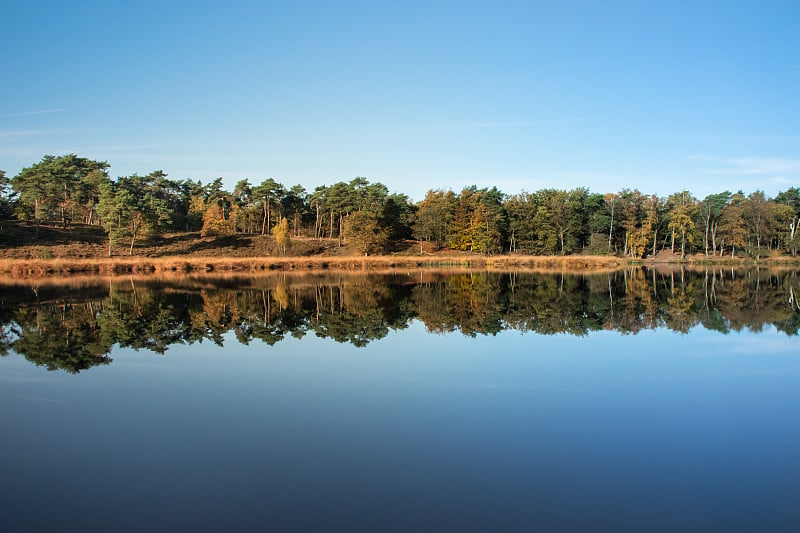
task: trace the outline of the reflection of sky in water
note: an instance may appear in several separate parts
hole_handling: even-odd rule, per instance
[[[242,347],[229,332],[223,349],[211,343],[172,346],[163,357],[144,351],[114,350],[112,365],[95,367],[76,375],[46,371],[14,355],[0,359],[0,413],[5,431],[0,471],[5,481],[1,495],[8,529],[64,526],[78,529],[141,528],[330,529],[402,529],[501,530],[538,528],[719,529],[793,529],[800,521],[795,500],[800,488],[800,340],[774,331],[723,335],[695,327],[687,336],[660,329],[625,336],[612,332],[594,332],[585,337],[537,335],[506,331],[495,336],[431,335],[418,320],[361,349],[308,335],[301,340],[289,338],[271,347],[257,341]]]

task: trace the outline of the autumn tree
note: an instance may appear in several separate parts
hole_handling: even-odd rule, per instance
[[[475,185],[462,190],[454,199],[452,215],[447,233],[449,248],[486,254],[499,253],[503,248],[504,229],[508,226],[507,215],[502,205],[502,194],[496,188],[488,189],[478,189]]]
[[[208,204],[203,216],[203,226],[201,232],[202,237],[213,236],[230,235],[235,234],[236,230],[237,214],[238,206],[230,202],[226,202],[222,197]],[[227,204],[229,207],[226,213],[225,207]]]
[[[716,255],[716,245],[718,228],[722,211],[729,201],[731,194],[728,190],[718,194],[712,194],[705,197],[703,201],[699,203],[698,215],[700,226],[704,228],[704,249],[706,257],[709,255],[709,245],[710,247],[712,256]]]
[[[424,199],[417,204],[416,218],[413,225],[413,233],[415,238],[420,241],[420,249],[422,249],[422,241],[434,243],[437,247],[443,245],[447,239],[448,225],[452,217],[451,207],[454,201],[454,195],[451,191],[445,192],[441,190],[429,190],[426,194]]]
[[[471,251],[488,255],[499,253],[502,248],[502,235],[498,221],[497,216],[486,203],[479,201],[472,210],[470,223],[465,234]]]
[[[767,201],[763,191],[755,191],[749,195],[744,203],[743,214],[749,236],[750,242],[755,241],[756,247],[755,255],[757,260],[761,257],[761,245],[764,240],[765,234],[774,224],[774,204]]]
[[[800,189],[793,187],[780,193],[773,199],[779,206],[783,206],[783,210],[779,212],[778,218],[781,222],[781,229],[786,236],[785,240],[787,249],[792,256],[796,256],[800,247],[800,231],[798,231],[798,225],[800,222]]]
[[[504,194],[495,187],[488,189],[480,189],[478,197],[478,205],[474,214],[472,234],[475,244],[473,250],[488,255],[503,252],[508,223],[507,214],[503,206]]]
[[[286,217],[282,217],[279,223],[272,228],[272,235],[275,237],[276,243],[283,254],[285,254],[291,243],[289,231],[289,225]]]
[[[722,241],[720,247],[729,246],[731,250],[731,256],[735,257],[737,248],[741,249],[747,246],[748,231],[745,224],[744,213],[744,208],[745,198],[743,193],[740,191],[731,196],[729,203],[722,209],[720,217],[719,227],[719,231]]]
[[[681,242],[681,259],[685,259],[687,243],[691,246],[694,242],[694,234],[695,226],[694,219],[697,208],[696,201],[687,190],[674,194],[670,196],[667,202],[669,207],[668,217],[669,221],[668,227],[672,232],[672,250],[674,254],[675,237],[679,234]]]
[[[358,252],[366,254],[375,253],[384,251],[388,240],[385,230],[381,227],[377,216],[369,211],[355,211],[347,216],[344,223],[344,237]]]
[[[630,255],[634,258],[639,258],[643,255],[649,241],[650,235],[650,227],[644,223],[645,214],[644,209],[645,197],[637,190],[630,190],[624,189],[617,195],[620,215],[620,226],[625,230],[624,255]]]

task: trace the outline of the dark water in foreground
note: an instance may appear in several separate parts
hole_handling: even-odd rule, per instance
[[[146,283],[127,280],[75,286],[0,287],[0,352],[0,420],[2,428],[0,507],[4,530],[234,530],[513,530],[550,529],[705,530],[796,530],[800,525],[800,340],[799,275],[793,272],[662,272],[633,270],[592,277],[486,274],[371,277],[286,277]]]

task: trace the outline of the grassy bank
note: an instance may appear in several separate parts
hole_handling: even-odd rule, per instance
[[[574,270],[606,270],[618,268],[626,263],[624,259],[605,256],[535,256],[513,255],[492,256],[445,250],[437,250],[426,244],[421,251],[418,241],[393,242],[394,248],[383,255],[365,256],[335,239],[295,238],[287,254],[281,254],[273,238],[256,235],[231,235],[205,238],[196,233],[180,233],[156,236],[138,241],[131,256],[128,244],[116,243],[112,250],[114,257],[108,258],[108,241],[101,229],[94,226],[76,226],[69,228],[36,226],[8,220],[0,232],[0,275],[9,278],[26,278],[91,275],[96,276],[130,275],[166,275],[248,273],[279,271],[389,271],[397,269],[435,269],[447,268],[470,269],[519,269],[549,271]]]
[[[714,266],[747,267],[757,265],[799,267],[800,259],[784,256],[763,257],[757,262],[750,258],[713,257],[697,254],[681,259],[679,255],[663,251],[654,257],[634,261],[624,257],[576,255],[562,256],[499,255],[489,257],[471,253],[435,249],[426,243],[421,252],[417,241],[396,242],[387,254],[367,257],[335,239],[295,238],[287,255],[281,254],[273,238],[256,235],[235,235],[204,237],[197,233],[180,233],[156,236],[137,242],[131,256],[129,244],[117,243],[112,250],[114,257],[108,258],[108,241],[101,229],[95,226],[77,226],[69,228],[36,226],[16,221],[5,221],[0,229],[0,277],[20,279],[63,276],[166,275],[246,273],[251,274],[279,271],[390,271],[400,269],[486,269],[552,272],[557,271],[593,272],[617,269],[627,265],[644,265],[662,268],[679,268],[683,265],[702,267]]]
[[[0,277],[15,279],[90,276],[163,276],[253,274],[284,272],[366,271],[377,273],[404,270],[486,270],[544,272],[602,272],[640,265],[658,269],[750,268],[754,266],[796,268],[800,266],[797,258],[766,258],[756,262],[751,259],[688,257],[683,261],[645,260],[634,261],[612,256],[533,256],[523,255],[485,256],[476,254],[444,252],[419,255],[378,255],[374,256],[340,255],[240,257],[212,256],[183,256],[151,257],[129,256],[106,258],[0,259]]]
[[[61,258],[53,259],[7,259],[0,261],[0,275],[15,278],[86,275],[110,276],[134,274],[179,275],[203,273],[253,273],[277,271],[309,271],[332,270],[357,271],[388,271],[400,269],[476,268],[505,270],[514,269],[549,271],[575,270],[592,271],[615,269],[625,265],[624,260],[612,257],[592,256],[497,256],[489,257],[472,254],[431,254],[416,256],[404,255],[366,256],[296,256],[274,257],[165,257],[155,258],[139,257],[73,260]]]

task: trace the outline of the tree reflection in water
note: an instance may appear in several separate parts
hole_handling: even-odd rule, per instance
[[[113,346],[150,350],[162,355],[170,345],[210,341],[222,346],[225,334],[232,331],[242,345],[256,338],[271,346],[288,336],[301,338],[308,333],[361,347],[419,319],[432,334],[459,331],[467,336],[494,334],[507,329],[546,334],[585,335],[592,331],[611,330],[630,335],[644,329],[665,328],[683,333],[698,325],[723,333],[746,329],[757,332],[769,325],[791,336],[800,332],[800,273],[793,271],[737,270],[661,271],[636,267],[605,274],[594,275],[473,272],[451,274],[431,272],[387,275],[279,275],[253,278],[237,277],[175,281],[143,280],[86,281],[80,284],[7,285],[0,288],[0,355],[16,352],[39,366],[76,373],[96,365],[108,364]]]

